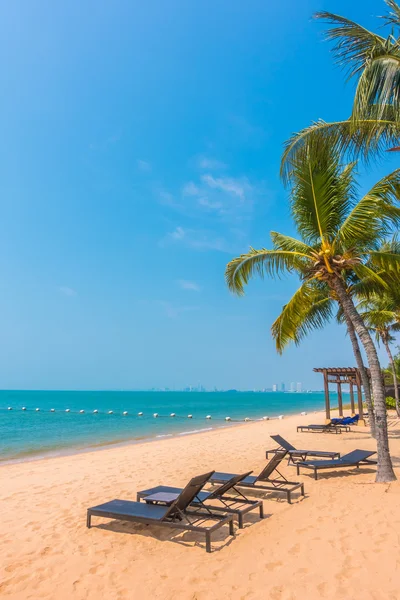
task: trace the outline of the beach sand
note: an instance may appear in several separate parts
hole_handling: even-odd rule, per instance
[[[297,447],[345,452],[356,448],[375,449],[367,428],[354,428],[354,432],[340,435],[296,433],[296,424],[324,421],[323,413],[278,420],[253,423],[191,435],[67,456],[0,466],[0,597],[6,599],[108,600],[145,599],[180,600],[251,599],[294,600],[308,598],[329,599],[396,600],[400,599],[400,484],[374,484],[374,469],[326,471],[314,482],[310,471],[296,477],[296,469],[285,464],[282,470],[291,479],[305,482],[306,497],[297,499],[289,506],[283,498],[269,497],[264,503],[266,518],[260,522],[255,511],[246,518],[246,526],[231,539],[223,527],[214,538],[212,554],[205,553],[204,536],[194,533],[178,533],[165,529],[93,518],[93,529],[86,529],[86,508],[116,498],[136,500],[136,491],[157,484],[184,485],[190,477],[213,469],[230,472],[259,471],[265,464],[265,449],[275,447],[269,435],[279,432]],[[391,449],[397,475],[400,479],[400,421],[390,420]]]

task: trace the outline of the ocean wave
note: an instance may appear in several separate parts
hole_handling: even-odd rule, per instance
[[[187,435],[194,434],[207,431],[210,431],[214,428],[212,427],[208,428],[196,429],[194,430],[177,433],[181,436],[183,435]]]

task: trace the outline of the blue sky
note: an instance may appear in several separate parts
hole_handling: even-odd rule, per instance
[[[210,387],[261,388],[276,382],[302,381],[307,386],[320,387],[319,378],[312,373],[313,366],[354,364],[350,347],[342,330],[335,325],[313,335],[298,349],[292,347],[281,357],[276,354],[268,328],[296,286],[295,280],[252,282],[244,299],[231,296],[224,285],[224,268],[230,258],[249,248],[268,245],[270,230],[291,233],[287,196],[278,175],[282,144],[291,133],[317,119],[334,120],[348,116],[353,90],[333,63],[328,44],[322,40],[323,26],[310,20],[315,10],[329,10],[377,27],[373,15],[384,13],[385,4],[376,0],[282,0],[278,2],[228,0],[112,1],[63,2],[16,0],[1,7],[0,59],[2,76],[0,190],[1,205],[0,378],[2,388],[123,389],[201,384]],[[362,177],[363,188],[396,165],[396,156]]]

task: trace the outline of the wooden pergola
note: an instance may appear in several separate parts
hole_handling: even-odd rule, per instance
[[[351,415],[355,415],[354,387],[357,391],[357,397],[359,420],[357,425],[365,426],[365,422],[363,418],[362,383],[360,373],[358,368],[348,367],[341,367],[330,368],[314,368],[314,372],[318,372],[323,373],[324,381],[325,402],[326,412],[326,423],[330,422],[331,418],[331,414],[329,390],[329,384],[332,383],[337,385],[339,417],[343,417],[342,385],[348,384],[350,388],[350,393]],[[368,375],[370,370],[367,369]]]

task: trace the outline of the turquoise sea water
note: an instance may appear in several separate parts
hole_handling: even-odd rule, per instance
[[[246,418],[259,419],[264,416],[275,417],[281,414],[285,415],[320,409],[324,406],[323,393],[275,393],[227,392],[205,393],[165,392],[80,392],[58,391],[0,391],[0,460],[21,459],[78,450],[115,443],[156,438],[168,435],[179,435],[193,433],[200,430],[231,425]],[[232,421],[226,423],[225,416],[231,417]],[[158,412],[158,419],[152,416]],[[207,414],[211,416],[211,420],[206,419]],[[138,412],[143,412],[143,416],[138,416]]]

